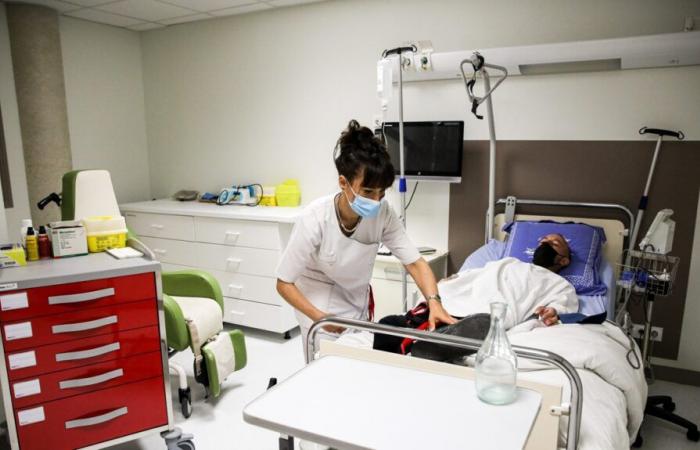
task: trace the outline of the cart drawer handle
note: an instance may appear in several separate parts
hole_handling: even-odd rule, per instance
[[[73,352],[57,353],[55,356],[57,362],[71,361],[78,360],[87,359],[103,355],[109,353],[117,351],[120,349],[120,343],[118,342],[113,343],[87,350]]]
[[[236,238],[236,239],[240,236],[240,232],[232,231],[226,231],[225,234],[226,238]]]
[[[158,230],[162,230],[164,229],[164,225],[158,224],[151,224],[151,227]]]
[[[108,297],[115,295],[115,288],[107,288],[104,289],[77,294],[73,294],[56,296],[49,296],[48,301],[49,305],[53,305],[77,303],[95,300]]]
[[[60,389],[69,389],[95,385],[106,382],[124,375],[123,369],[122,368],[104,373],[96,376],[83,378],[60,381],[59,384]]]
[[[90,330],[117,323],[118,319],[117,315],[110,316],[95,320],[77,323],[56,325],[52,326],[52,330],[53,334],[76,332]]]
[[[69,429],[92,426],[110,421],[115,419],[128,413],[128,407],[121,407],[110,412],[100,415],[82,419],[78,419],[65,422],[65,428]]]

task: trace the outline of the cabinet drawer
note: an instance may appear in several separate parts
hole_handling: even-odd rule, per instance
[[[52,372],[85,366],[126,357],[147,352],[160,351],[161,347],[159,330],[157,326],[151,326],[120,332],[116,334],[106,334],[44,346],[7,353],[6,358],[9,379],[13,381]]]
[[[276,278],[265,277],[236,273],[231,273],[215,270],[207,269],[206,271],[213,276],[219,284],[224,296],[274,305],[282,305],[284,301],[277,292],[276,287]],[[193,267],[167,264],[163,264],[163,271],[174,271],[196,269]]]
[[[274,277],[276,267],[279,257],[279,251],[273,250],[242,247],[233,247],[222,245],[189,242],[152,238],[143,238],[142,240],[156,255],[160,262],[200,268],[204,270],[212,269],[230,273],[240,273],[270,277]]]
[[[79,448],[161,426],[167,425],[167,416],[163,377],[156,377],[147,380],[45,403],[16,411],[17,430],[20,447],[24,450],[44,449],[49,448],[58,450]],[[47,446],[48,440],[52,443]]]
[[[2,324],[2,335],[5,351],[11,351],[35,347],[108,333],[117,333],[124,330],[158,324],[156,303],[155,299],[127,303],[99,308],[92,308],[74,312],[40,317],[20,322],[11,322]]]
[[[224,297],[224,321],[226,322],[280,333],[285,332],[295,327],[297,323],[292,310],[288,305],[278,306],[265,304],[243,300]]]
[[[194,229],[194,218],[190,216],[167,215],[157,214],[127,212],[125,215],[127,226],[138,236],[160,237],[165,238],[193,241],[195,236]]]
[[[151,352],[130,357],[63,371],[55,372],[34,378],[24,379],[11,383],[10,390],[13,398],[12,402],[15,409],[27,407],[31,405],[52,401],[67,397],[121,385],[154,377],[162,376],[162,361],[160,352]]]
[[[277,250],[281,249],[280,241],[279,228],[278,223],[258,221],[248,221],[224,219],[219,219],[204,217],[195,217],[195,235],[197,241],[218,244]]]
[[[144,273],[135,275],[40,287],[25,290],[8,292],[0,295],[0,321],[4,322],[21,320],[38,316],[84,310],[88,308],[119,304],[126,302],[156,298],[155,273]]]

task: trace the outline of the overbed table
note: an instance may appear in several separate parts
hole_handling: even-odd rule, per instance
[[[477,398],[473,380],[338,356],[325,356],[314,361],[288,379],[266,392],[245,407],[243,414],[246,422],[285,434],[340,449],[416,449],[437,448],[446,450],[470,448],[487,449],[519,449],[524,447],[542,402],[540,393],[528,389],[518,388],[518,399],[509,405],[497,406],[485,404]]]

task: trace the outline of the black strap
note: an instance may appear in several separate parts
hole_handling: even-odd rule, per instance
[[[681,131],[673,131],[664,129],[660,129],[643,127],[639,130],[639,134],[654,134],[660,136],[669,136],[674,137],[680,140],[684,140],[684,133]]]
[[[470,96],[473,98],[471,111],[477,118],[477,119],[481,120],[483,119],[483,115],[478,115],[477,110],[479,106],[478,100],[474,96],[473,90],[476,82],[475,77],[476,72],[474,72],[474,78],[467,82],[467,88],[470,92]],[[483,57],[482,60],[483,62]]]

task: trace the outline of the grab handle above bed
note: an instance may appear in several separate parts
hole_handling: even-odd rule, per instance
[[[341,326],[347,329],[353,329],[394,336],[408,338],[470,350],[478,350],[482,344],[481,340],[421,331],[352,319],[333,316],[329,316],[312,324],[307,335],[306,348],[306,363],[310,362],[316,353],[316,334],[323,327],[329,325]],[[517,356],[537,361],[550,363],[564,372],[569,380],[571,395],[566,450],[577,450],[580,429],[582,408],[583,392],[582,382],[575,368],[564,358],[554,353],[538,349],[513,345],[512,348]]]

